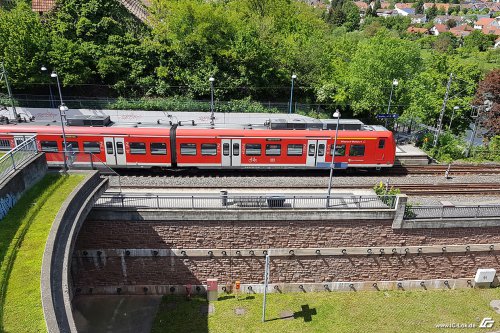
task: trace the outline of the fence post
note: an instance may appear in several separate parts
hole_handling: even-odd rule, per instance
[[[121,203],[122,208],[124,208],[124,197],[122,193],[120,193]]]
[[[441,209],[441,214],[440,218],[442,219],[443,218],[445,206],[442,206]]]
[[[12,152],[9,152],[10,157],[12,162],[13,168],[15,171],[16,169],[15,160],[14,160]]]
[[[480,205],[477,205],[475,215],[475,217],[476,219],[479,215]]]
[[[362,197],[360,194],[358,200],[357,204],[357,208],[360,209],[361,207],[361,203]]]
[[[296,196],[294,194],[292,204],[292,209],[295,209],[295,200]]]
[[[159,199],[159,195],[156,195],[157,203],[157,209],[160,209]]]
[[[194,196],[191,196],[192,201],[191,199],[192,206],[193,211],[194,209]]]
[[[90,153],[89,152],[90,158],[91,169],[94,170],[93,159],[93,155],[94,154]]]

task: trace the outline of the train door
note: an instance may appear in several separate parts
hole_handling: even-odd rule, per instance
[[[376,156],[377,163],[381,163],[384,162],[385,158],[385,150],[387,142],[387,139],[385,138],[381,138],[379,139],[378,139]]]
[[[241,139],[222,139],[222,167],[235,167],[241,165]]]
[[[105,137],[104,140],[105,144],[106,160],[106,164],[112,166],[122,166],[126,165],[126,158],[125,151],[124,138]]]
[[[311,167],[316,167],[318,163],[324,163],[325,161],[327,142],[326,140],[308,140],[307,149],[307,155],[306,166]]]

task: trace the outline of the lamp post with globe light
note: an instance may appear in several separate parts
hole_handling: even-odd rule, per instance
[[[214,125],[215,118],[214,111],[214,82],[216,80],[212,77],[209,78],[209,79],[211,90],[211,101],[210,108],[211,110],[210,123],[213,128]]]
[[[392,98],[394,87],[398,86],[399,83],[397,79],[393,79],[390,96],[388,107],[387,114],[390,114],[390,109]],[[386,118],[385,122],[385,126],[387,129],[388,123],[388,118]]]
[[[65,130],[65,124],[64,124],[66,117],[66,113],[68,110],[68,108],[63,101],[63,100],[59,78],[59,77],[56,71],[55,70],[50,74],[51,78],[55,78],[57,83],[60,101],[60,104],[58,108],[59,111],[61,124],[63,140],[63,153],[64,171],[67,171],[68,169],[66,154],[67,146]],[[44,66],[42,66],[41,69],[44,73],[48,69]]]
[[[335,157],[338,136],[339,124],[341,114],[340,113],[337,109],[333,115],[334,118],[337,118],[336,127],[335,137],[333,145],[332,154],[332,161],[330,167],[330,172],[328,189],[327,196],[327,209],[329,206],[330,197],[331,193],[331,189],[333,173]]]
[[[291,76],[291,89],[289,110],[289,114],[293,113],[292,112],[293,95],[294,85],[294,81],[297,77],[296,73]]]

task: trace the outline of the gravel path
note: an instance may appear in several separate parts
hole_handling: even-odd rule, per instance
[[[328,177],[184,177],[162,176],[142,177],[122,176],[120,180],[122,186],[166,187],[217,187],[221,188],[228,187],[238,187],[257,188],[294,186],[298,187],[319,186],[327,186],[328,182]],[[351,185],[373,186],[381,181],[385,183],[389,180],[389,184],[431,184],[454,183],[485,183],[498,182],[500,185],[500,179],[499,175],[471,175],[457,176],[447,180],[444,176],[440,176],[420,175],[422,176],[362,177],[334,177],[332,184],[335,188],[344,185],[353,186]],[[118,186],[118,177],[111,175],[110,180],[111,186]]]

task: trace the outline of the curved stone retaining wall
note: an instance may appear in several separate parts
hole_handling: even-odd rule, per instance
[[[100,178],[98,171],[91,171],[87,176],[65,201],[52,225],[51,231],[47,240],[43,258],[41,278],[41,289],[42,303],[48,332],[76,332],[72,313],[71,302],[73,294],[70,270],[71,257],[76,239],[80,228],[95,202],[108,186],[108,180]]]

